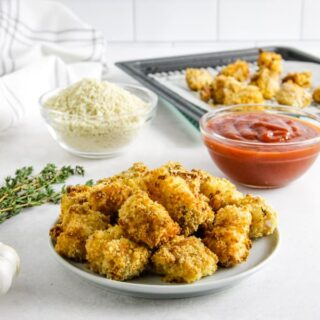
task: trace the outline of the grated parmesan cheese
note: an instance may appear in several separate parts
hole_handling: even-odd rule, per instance
[[[120,148],[128,144],[137,134],[141,125],[146,121],[146,116],[150,110],[148,104],[128,91],[114,84],[105,81],[101,82],[93,79],[84,79],[63,90],[56,96],[50,98],[44,103],[44,107],[49,110],[59,111],[52,116],[51,124],[56,133],[57,137],[66,148],[72,148],[72,151],[101,153],[107,150],[111,152]]]

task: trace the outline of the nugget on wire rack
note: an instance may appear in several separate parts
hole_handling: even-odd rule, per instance
[[[241,82],[242,82],[248,79],[250,74],[249,66],[247,62],[242,60],[236,60],[235,62],[228,65],[221,69],[220,74],[224,75],[225,76],[230,76]]]
[[[189,88],[194,91],[198,91],[202,89],[203,87],[212,82],[213,79],[210,73],[205,69],[187,68],[186,71],[186,81]]]

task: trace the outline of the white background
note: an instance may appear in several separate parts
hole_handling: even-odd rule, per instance
[[[66,4],[70,7],[83,19],[103,31],[110,46],[127,46],[134,47],[159,45],[169,47],[182,47],[194,45],[197,51],[230,49],[242,47],[276,44],[299,46],[309,50],[320,48],[320,21],[319,17],[320,5],[320,0],[55,0]]]

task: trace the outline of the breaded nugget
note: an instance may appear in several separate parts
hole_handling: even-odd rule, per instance
[[[75,186],[68,186],[66,189],[66,193],[62,195],[61,202],[61,214],[60,212],[61,217],[66,213],[68,213],[70,207],[75,204],[82,204],[88,201],[89,193],[90,192],[92,187],[84,185],[77,185]]]
[[[311,96],[306,90],[295,84],[287,82],[283,84],[280,90],[276,93],[275,97],[277,101],[279,104],[293,106],[303,108],[309,106],[311,102]]]
[[[168,282],[191,283],[200,279],[203,277],[211,275],[217,270],[217,264],[218,260],[216,255],[209,250],[201,241],[201,240],[193,236],[190,237],[178,236],[160,247],[152,257],[152,261],[156,272],[164,276],[163,280]]]
[[[81,204],[83,205],[78,204],[72,205],[69,210],[68,214],[64,214],[63,218],[60,223],[53,227],[50,234],[55,240],[55,250],[61,255],[77,261],[83,261],[86,255],[85,248],[85,243],[88,237],[96,230],[103,230],[107,228],[109,221],[108,217],[101,213],[91,209],[88,203]]]
[[[277,226],[277,214],[273,208],[267,204],[263,198],[249,194],[240,200],[238,205],[242,206],[246,206],[248,207],[252,217],[252,220],[250,228],[250,232],[249,234],[250,238],[256,238],[266,236],[272,234]]]
[[[113,222],[116,220],[118,211],[127,198],[137,191],[142,190],[147,190],[144,181],[144,175],[148,172],[148,168],[143,163],[139,162],[133,164],[133,166],[117,175],[111,177],[99,180],[97,185],[92,188],[88,200],[93,209],[100,211],[107,215],[111,215]]]
[[[317,87],[313,92],[313,93],[312,97],[315,102],[319,104],[320,102],[320,87]]]
[[[212,84],[212,97],[215,103],[218,104],[224,104],[226,93],[231,93],[229,92],[235,93],[239,92],[244,86],[244,84],[236,80],[235,78],[222,75],[218,75],[214,80]]]
[[[200,191],[209,199],[209,203],[212,208],[216,211],[223,207],[227,205],[238,203],[238,202],[244,195],[236,189],[235,185],[226,179],[222,178],[215,177],[206,172],[202,170],[193,170],[193,172],[197,174],[201,180]]]
[[[196,195],[198,195],[200,191],[200,188],[201,180],[198,174],[188,170],[182,166],[179,162],[170,161],[162,167],[163,170],[167,170],[167,174],[174,176],[178,176],[184,179],[187,183],[192,192]]]
[[[261,68],[252,78],[250,84],[253,85],[257,86],[260,90],[262,94],[265,99],[272,99],[277,91],[280,89],[280,78],[278,73],[269,70],[269,69],[265,68]]]
[[[249,66],[247,62],[242,60],[236,60],[235,62],[224,67],[220,72],[220,74],[226,76],[230,76],[241,82],[242,82],[248,79],[250,74]]]
[[[240,90],[238,92],[234,92],[230,90],[226,89],[225,89],[224,93],[225,95],[223,103],[224,105],[245,104],[256,104],[263,103],[264,99],[262,93],[258,87],[251,85],[249,85],[244,87]]]
[[[199,225],[208,221],[212,221],[214,217],[214,213],[207,202],[208,200],[201,194],[197,195],[190,187],[187,181],[181,177],[170,173],[166,167],[161,167],[151,171],[146,179],[146,183],[148,188],[148,192],[151,199],[158,202],[164,206],[169,213],[172,219],[180,225],[182,234],[189,235],[193,233],[198,229]]]
[[[293,83],[303,88],[311,88],[312,84],[312,73],[307,71],[306,72],[292,73],[288,73],[282,80],[283,84],[284,83],[288,82]]]
[[[125,234],[123,228],[119,225],[114,225],[116,226],[112,226],[105,230],[99,231],[94,232],[91,237],[91,242],[93,238],[95,239],[94,244],[95,245],[90,247],[90,250],[91,249],[89,253],[87,251],[87,255],[86,258],[90,261],[90,268],[93,270],[98,270],[101,266],[102,257],[101,254],[103,247],[107,243],[113,240],[117,240],[123,238],[125,238]],[[88,259],[88,255],[89,255],[89,259]]]
[[[144,183],[144,177],[148,172],[149,170],[147,166],[146,166],[141,162],[137,162],[132,165],[129,169],[122,172],[121,173],[108,178],[102,179],[98,181],[98,184],[109,184],[109,183],[117,181],[117,182],[121,182],[126,185],[130,188],[136,190],[146,190],[146,187]]]
[[[168,241],[175,236],[180,233],[180,228],[178,224],[172,220],[168,212],[164,208],[163,206],[158,203],[151,200],[145,191],[135,194],[128,198],[119,210],[119,223],[131,239],[139,243],[142,242],[152,249]]]
[[[128,239],[123,237],[110,240],[110,232],[108,231],[97,231],[90,236],[86,243],[86,247],[88,264],[91,270],[107,277],[107,278],[116,280],[123,281],[139,276],[143,271],[148,263],[150,253],[149,253],[148,249],[141,245],[139,245]]]
[[[203,87],[203,88],[199,90],[199,96],[201,100],[205,102],[209,102],[212,98],[213,100],[213,82],[211,82]]]
[[[249,254],[249,250],[252,244],[249,235],[251,220],[251,215],[247,207],[237,207],[234,205],[228,205],[218,211],[215,217],[213,228],[206,231],[203,241],[207,247],[215,253],[218,257],[220,264],[225,267],[231,267],[246,260]]]
[[[203,87],[212,82],[213,79],[210,73],[206,70],[205,69],[187,68],[186,70],[186,74],[185,76],[187,84],[190,89],[194,91],[198,91],[202,89]]]
[[[116,181],[106,182],[102,184],[99,184],[93,187],[88,200],[93,209],[101,212],[108,216],[113,218],[127,198],[132,194],[132,188],[129,187],[120,180]]]
[[[260,51],[257,63],[260,68],[267,68],[271,71],[275,72],[279,74],[282,72],[282,57],[281,55],[274,52],[268,52]]]

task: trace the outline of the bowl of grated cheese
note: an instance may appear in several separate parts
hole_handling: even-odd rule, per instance
[[[58,88],[46,93],[40,97],[40,112],[46,123],[49,131],[52,136],[60,145],[64,149],[76,155],[88,158],[102,158],[115,156],[123,152],[126,148],[138,135],[142,128],[146,126],[154,117],[158,99],[154,93],[147,89],[137,85],[114,83],[92,79],[84,79],[66,88]]]

